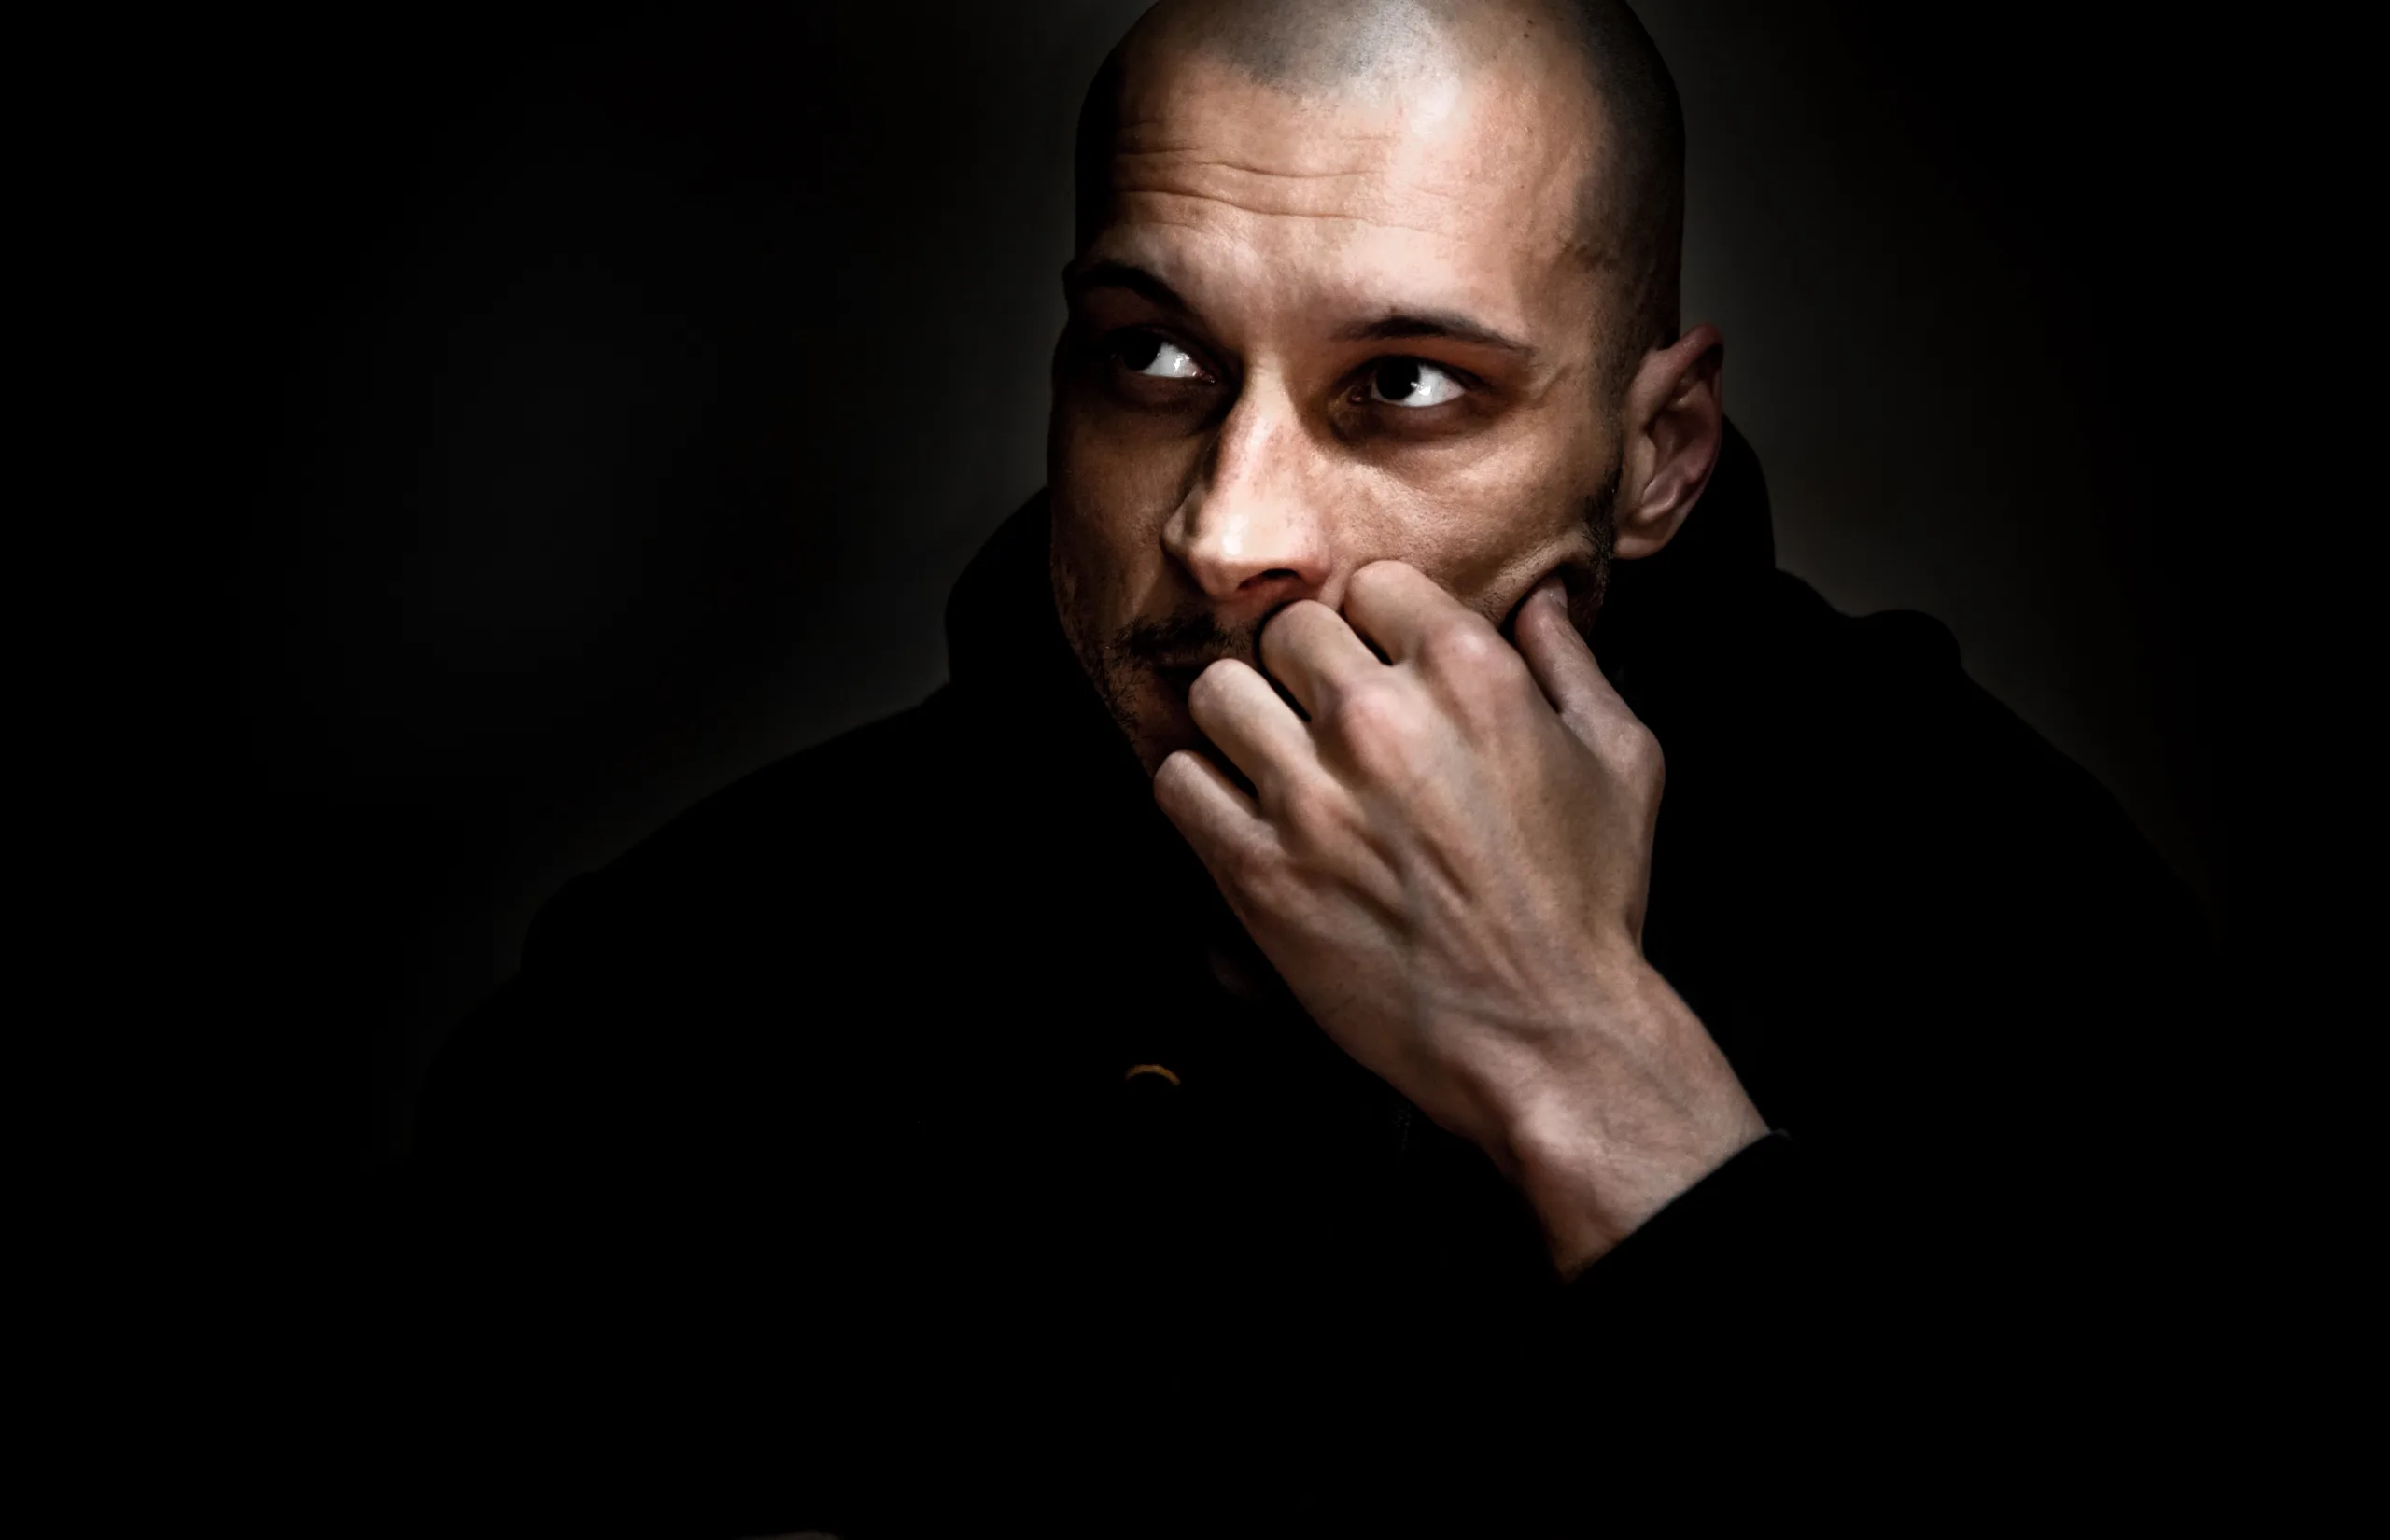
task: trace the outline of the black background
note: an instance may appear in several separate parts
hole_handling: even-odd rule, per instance
[[[917,699],[942,678],[944,591],[986,533],[1042,481],[1045,375],[1069,243],[1068,144],[1081,88],[1137,4],[1011,0],[964,6],[679,7],[651,15],[493,7],[236,29],[211,40],[236,60],[206,107],[227,174],[211,209],[232,251],[217,299],[257,384],[243,386],[240,740],[231,761],[246,915],[235,954],[253,1006],[336,1051],[369,1055],[360,1154],[374,1164],[404,1150],[411,1099],[442,1036],[509,971],[525,924],[555,887],[746,769]],[[1952,625],[1974,675],[2101,777],[2228,928],[2222,819],[2214,785],[2218,429],[2201,380],[2217,291],[2198,260],[2216,215],[2196,194],[2230,164],[2207,125],[2210,82],[2154,7],[2076,7],[2057,17],[1897,5],[1653,0],[1639,8],[1678,76],[1691,132],[1686,311],[1727,334],[1727,406],[1769,470],[1781,561],[1846,609],[1922,608]]]

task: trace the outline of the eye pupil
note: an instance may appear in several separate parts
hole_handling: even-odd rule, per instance
[[[1123,338],[1119,345],[1119,357],[1122,363],[1133,371],[1142,371],[1151,368],[1157,359],[1162,344],[1162,339],[1153,333],[1139,333]]]
[[[1419,384],[1420,366],[1416,360],[1395,360],[1383,365],[1377,372],[1377,388],[1380,395],[1387,400],[1400,401],[1412,395]]]

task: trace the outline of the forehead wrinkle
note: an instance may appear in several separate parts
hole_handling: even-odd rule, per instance
[[[1120,189],[1117,194],[1123,198],[1178,200],[1221,205],[1255,217],[1276,219],[1310,219],[1332,223],[1356,224],[1377,230],[1402,231],[1444,242],[1455,239],[1451,233],[1429,227],[1347,213],[1336,213],[1299,208],[1276,209],[1258,208],[1226,196],[1163,189]],[[1214,228],[1193,220],[1174,220],[1158,217],[1148,222],[1203,231]]]
[[[1360,231],[1400,233],[1427,239],[1448,250],[1467,246],[1475,237],[1473,232],[1417,223],[1396,217],[1398,210],[1380,209],[1364,212],[1290,205],[1281,199],[1278,207],[1245,201],[1225,194],[1191,191],[1175,188],[1123,188],[1116,190],[1115,230],[1127,236],[1138,226],[1183,230],[1206,237],[1228,235],[1216,218],[1204,218],[1199,210],[1218,207],[1244,218],[1278,224],[1295,219]],[[1575,230],[1565,225],[1554,236],[1514,248],[1512,258],[1535,264],[1567,265],[1574,251]],[[1480,311],[1487,308],[1474,297],[1467,301],[1414,299],[1397,301],[1394,308]],[[1507,317],[1497,329],[1516,332],[1533,308],[1508,304],[1493,306]],[[1497,264],[1505,273],[1516,277],[1515,259]],[[1183,294],[1188,286],[1173,281]]]
[[[1380,143],[1400,137],[1394,130],[1378,132],[1332,133],[1322,132],[1309,134],[1309,142]],[[1117,148],[1115,154],[1188,152],[1197,151],[1203,147],[1200,145],[1157,145],[1135,150]],[[1133,140],[1138,136],[1125,127],[1117,138],[1122,140]],[[1150,126],[1160,126],[1165,120],[1156,119]]]
[[[1330,171],[1276,171],[1221,159],[1202,157],[1174,162],[1200,170],[1215,169],[1277,179],[1308,180],[1332,180],[1371,176],[1373,173],[1367,170]],[[1199,156],[1198,151],[1167,151],[1124,152],[1115,160],[1138,160],[1160,157]],[[1133,190],[1126,188],[1118,188],[1120,191]]]
[[[1349,343],[1342,333],[1394,315],[1455,315],[1497,334],[1523,340],[1528,351],[1517,357],[1520,386],[1532,397],[1571,370],[1566,347],[1554,350],[1539,344],[1532,316],[1507,301],[1469,290],[1418,290],[1399,281],[1373,282],[1374,273],[1346,271],[1312,277],[1291,277],[1272,288],[1270,309],[1314,323],[1313,341]],[[1116,228],[1113,238],[1096,243],[1084,260],[1123,262],[1152,273],[1187,301],[1191,318],[1209,328],[1222,327],[1237,313],[1232,301],[1226,306],[1216,286],[1224,275],[1186,249],[1138,238],[1137,231],[1187,230],[1205,238],[1220,234],[1215,224],[1158,217]]]
[[[1483,206],[1489,199],[1523,205],[1492,221],[1520,233],[1523,226],[1578,223],[1573,195],[1561,207],[1546,189],[1580,181],[1581,147],[1548,134],[1540,122],[1506,134],[1484,116],[1504,111],[1502,97],[1479,80],[1428,116],[1365,126],[1332,104],[1312,112],[1264,88],[1277,108],[1293,105],[1302,132],[1269,134],[1246,113],[1222,112],[1216,104],[1173,105],[1117,128],[1109,161],[1113,194],[1181,190],[1234,203],[1239,194],[1233,187],[1160,188],[1153,181],[1182,175],[1193,181],[1231,182],[1244,177],[1330,189],[1346,183],[1378,193],[1369,201],[1383,208],[1422,205]],[[1256,212],[1270,211],[1275,200],[1262,200]],[[1407,220],[1374,220],[1413,229]],[[1457,138],[1446,135],[1444,125],[1460,130]]]
[[[1315,119],[1345,119],[1348,125],[1341,129],[1324,124],[1307,132],[1306,142],[1379,142],[1401,137],[1400,128],[1357,129],[1350,126],[1351,114],[1338,109],[1333,104],[1313,104],[1312,110],[1300,115]],[[1185,109],[1180,109],[1151,116],[1121,116],[1112,126],[1115,140],[1133,140],[1146,132],[1184,126]],[[1155,146],[1155,149],[1195,147],[1187,146]]]
[[[1441,182],[1455,180],[1469,183],[1469,178],[1431,177],[1421,175],[1418,165],[1396,166],[1383,157],[1370,159],[1359,164],[1345,164],[1337,169],[1309,169],[1277,170],[1238,159],[1226,152],[1227,147],[1213,145],[1191,145],[1146,149],[1117,149],[1111,157],[1116,170],[1124,162],[1155,162],[1168,168],[1182,165],[1196,170],[1215,168],[1273,176],[1403,178],[1405,184],[1436,192]]]
[[[1110,191],[1116,199],[1180,197],[1214,203],[1258,217],[1298,217],[1355,221],[1390,230],[1403,230],[1442,240],[1461,240],[1462,233],[1403,217],[1404,214],[1432,217],[1445,210],[1466,210],[1480,190],[1462,178],[1414,176],[1390,181],[1383,167],[1332,170],[1275,170],[1217,156],[1187,152],[1143,152],[1115,156]]]

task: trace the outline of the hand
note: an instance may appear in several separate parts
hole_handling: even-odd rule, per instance
[[[1549,576],[1519,609],[1516,646],[1412,567],[1379,561],[1354,574],[1343,615],[1312,600],[1286,607],[1262,631],[1260,662],[1302,707],[1299,715],[1252,666],[1221,659],[1198,677],[1188,697],[1192,720],[1254,788],[1250,795],[1203,754],[1179,750],[1156,774],[1156,799],[1205,863],[1232,910],[1320,1028],[1443,1127],[1481,1145],[1530,1198],[1561,1269],[1581,1268],[1767,1128],[1700,1022],[1641,957],[1641,929],[1663,767],[1658,744],[1610,687],[1569,619],[1560,580]]]

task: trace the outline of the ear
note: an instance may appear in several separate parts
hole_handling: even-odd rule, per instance
[[[1623,452],[1618,493],[1613,511],[1616,558],[1628,561],[1654,554],[1672,539],[1706,487],[1722,449],[1722,338],[1715,327],[1704,323],[1666,347],[1647,353],[1627,386],[1622,405]]]

